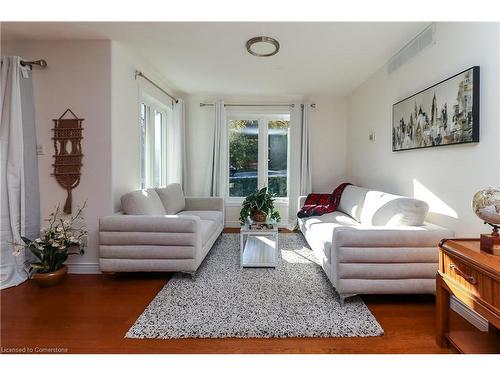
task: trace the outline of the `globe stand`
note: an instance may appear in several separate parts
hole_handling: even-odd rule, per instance
[[[492,233],[490,234],[481,234],[480,237],[480,249],[483,251],[493,254],[495,249],[496,250],[500,250],[500,236],[499,232],[500,226],[495,225],[485,222],[485,224],[490,224],[493,228]]]

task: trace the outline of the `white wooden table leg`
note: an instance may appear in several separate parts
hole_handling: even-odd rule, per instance
[[[278,237],[278,233],[276,233],[275,236],[275,255],[274,264],[276,268],[279,256],[279,248]]]
[[[243,269],[243,258],[244,240],[244,234],[240,233],[240,269]]]

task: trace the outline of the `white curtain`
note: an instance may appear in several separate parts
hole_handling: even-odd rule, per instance
[[[33,238],[39,235],[40,215],[38,180],[38,169],[36,155],[36,140],[34,116],[33,93],[29,69],[20,66],[20,57],[2,57],[0,72],[0,154],[1,176],[0,193],[1,197],[0,266],[0,289],[18,285],[28,278],[25,269],[26,255],[23,250],[17,258],[13,254],[14,249],[12,242],[22,243],[21,236]]]
[[[310,104],[295,104],[291,111],[291,117],[290,142],[291,146],[289,176],[289,205],[288,214],[289,227],[294,227],[296,223],[297,213],[300,208],[298,205],[298,197],[302,195],[308,195],[311,191],[311,169],[310,146],[310,128],[309,124],[310,110]]]
[[[210,176],[210,196],[223,197],[223,178],[226,171],[224,168],[226,131],[225,133],[226,119],[225,107],[223,101],[217,101],[214,105],[214,129],[212,146],[212,150],[209,168]]]
[[[311,168],[310,145],[310,127],[309,123],[310,113],[311,108],[310,104],[301,105],[302,114],[301,121],[301,141],[300,156],[301,160],[300,177],[300,195],[306,195],[311,193],[312,180],[311,175]]]
[[[167,158],[167,183],[172,183],[176,182],[181,184],[185,193],[187,188],[186,183],[187,176],[186,169],[185,133],[185,104],[182,99],[178,99],[177,103],[173,102],[173,119],[167,138],[169,144]]]

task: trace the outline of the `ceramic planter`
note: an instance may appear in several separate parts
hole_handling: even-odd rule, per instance
[[[267,218],[267,214],[263,212],[256,209],[254,209],[251,214],[253,221],[258,222],[265,222]]]
[[[64,280],[67,273],[67,266],[65,265],[57,271],[46,273],[36,273],[31,277],[39,287],[45,288],[50,287],[61,284]]]

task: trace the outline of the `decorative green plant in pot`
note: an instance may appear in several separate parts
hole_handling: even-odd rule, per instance
[[[41,230],[40,237],[33,240],[22,236],[21,238],[25,244],[15,244],[16,250],[16,254],[20,254],[24,249],[28,249],[35,257],[36,261],[30,264],[29,272],[31,277],[39,286],[44,287],[56,285],[62,282],[67,272],[67,268],[64,264],[69,255],[78,254],[83,256],[87,235],[87,231],[83,219],[83,213],[86,203],[82,207],[77,209],[75,216],[64,216],[58,205],[55,211],[49,215],[48,223],[48,227]]]
[[[249,216],[255,221],[262,222],[266,221],[268,217],[279,222],[281,218],[279,212],[274,209],[274,202],[275,194],[269,193],[266,186],[264,188],[257,190],[253,193],[245,198],[240,213],[240,223],[244,224]]]

